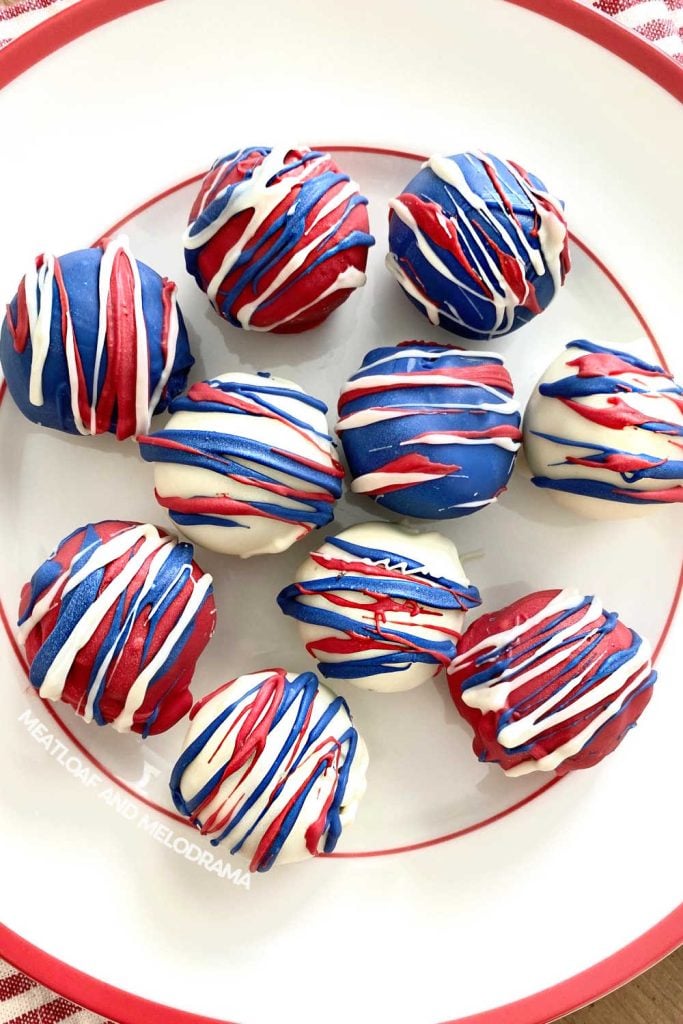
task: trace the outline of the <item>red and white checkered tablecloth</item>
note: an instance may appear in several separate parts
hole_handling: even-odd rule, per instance
[[[78,0],[0,0],[0,49],[4,46],[52,14],[73,4]]]
[[[67,1024],[114,1024],[94,1014],[77,1006],[36,983],[31,979],[0,960],[0,1023],[5,1024],[58,1024],[63,1021]]]
[[[114,1024],[62,998],[0,960],[0,1024]],[[683,65],[683,0],[579,0],[613,17],[620,24],[639,33]],[[78,0],[0,0],[0,48],[9,44],[21,34],[52,14],[78,2]]]
[[[683,64],[683,0],[592,0],[582,0],[595,8],[613,17],[619,24],[636,31],[676,60]]]

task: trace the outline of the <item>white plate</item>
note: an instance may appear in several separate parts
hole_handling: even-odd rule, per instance
[[[2,853],[4,924],[44,953],[26,948],[6,929],[0,932],[0,953],[98,1011],[125,1020],[142,1018],[138,996],[203,1015],[255,1024],[390,1019],[397,1024],[427,1024],[481,1013],[480,1021],[526,1024],[549,1019],[623,980],[683,939],[679,733],[683,694],[679,683],[680,509],[658,510],[651,518],[612,525],[579,520],[536,493],[519,470],[498,506],[442,528],[456,540],[488,609],[541,587],[573,585],[598,594],[657,645],[660,680],[642,723],[608,762],[555,784],[546,777],[511,780],[476,761],[442,683],[387,697],[341,686],[371,750],[370,786],[358,817],[334,856],[245,880],[237,861],[196,864],[203,841],[170,815],[167,770],[182,740],[184,725],[148,742],[85,726],[69,712],[42,705],[28,688],[8,637],[0,639],[5,705],[0,731]],[[386,203],[415,172],[415,159],[367,147],[454,152],[477,145],[519,159],[565,197],[576,244],[568,283],[545,315],[496,348],[505,354],[522,401],[553,354],[570,338],[591,336],[651,357],[654,340],[674,371],[683,372],[678,309],[683,208],[676,201],[683,155],[681,107],[670,95],[616,57],[545,19],[496,0],[428,0],[410,15],[390,4],[254,1],[239,7],[212,0],[166,0],[81,38],[23,75],[0,93],[5,150],[1,218],[0,292],[9,299],[28,259],[43,249],[61,252],[87,244],[152,195],[172,189],[126,221],[135,254],[176,280],[197,357],[193,380],[231,368],[271,370],[291,377],[334,406],[339,387],[369,347],[413,337],[451,340],[413,311],[384,270]],[[317,331],[299,337],[252,336],[219,323],[184,270],[179,238],[196,184],[174,187],[231,147],[286,139],[342,147],[337,159],[368,195],[377,244],[370,254],[369,284]],[[3,555],[0,600],[12,622],[21,584],[60,537],[82,522],[108,517],[165,520],[152,497],[152,474],[130,443],[67,437],[28,425],[6,397],[0,408],[0,533]],[[198,561],[215,576],[220,628],[195,677],[198,695],[234,674],[274,663],[310,668],[293,627],[273,601],[317,536],[281,555],[242,563],[198,550]],[[346,496],[335,516],[339,529],[375,515],[375,507]],[[54,966],[53,956],[86,973],[90,980]],[[173,1021],[175,1014],[156,1007],[150,1020]],[[82,8],[96,21],[101,3],[86,2]],[[105,988],[93,978],[133,993],[133,999]]]

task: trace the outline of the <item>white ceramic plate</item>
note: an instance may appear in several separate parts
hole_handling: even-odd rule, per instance
[[[258,1024],[391,1020],[397,1024],[434,1024],[475,1014],[480,1022],[543,1022],[624,980],[683,939],[680,794],[680,561],[680,509],[658,510],[651,518],[614,525],[579,520],[533,490],[520,469],[497,507],[442,527],[456,541],[489,610],[533,589],[572,585],[597,594],[656,645],[660,680],[642,724],[605,764],[557,783],[545,776],[511,780],[477,762],[442,681],[405,694],[382,696],[342,686],[371,751],[370,790],[335,856],[245,879],[240,862],[212,849],[172,815],[166,779],[185,726],[147,742],[91,727],[34,697],[11,641],[19,587],[60,538],[82,522],[106,518],[165,520],[152,498],[152,474],[132,443],[70,438],[28,425],[6,397],[0,408],[0,597],[10,630],[0,638],[4,699],[0,743],[3,896],[0,953],[82,1003],[120,1020],[177,1021],[175,1010],[145,1007],[139,997],[201,1015]],[[451,340],[414,312],[383,269],[387,202],[414,173],[417,159],[395,150],[455,152],[477,146],[512,156],[539,173],[565,198],[575,241],[569,282],[547,312],[496,349],[505,354],[521,400],[557,350],[575,336],[604,340],[683,370],[679,317],[683,207],[676,200],[683,163],[683,118],[678,100],[628,64],[557,24],[499,0],[426,0],[412,11],[387,2],[289,0],[286,4],[167,0],[100,28],[52,54],[0,92],[4,152],[0,294],[9,299],[28,260],[39,250],[62,252],[88,244],[123,218],[136,255],[176,280],[197,359],[193,380],[229,369],[268,369],[292,378],[334,407],[339,387],[370,347],[413,337]],[[231,147],[284,140],[338,147],[338,160],[368,194],[374,235],[367,285],[317,331],[298,337],[254,336],[219,323],[184,270],[179,237],[197,184],[181,184]],[[198,561],[215,576],[220,626],[195,678],[197,695],[240,672],[279,662],[299,671],[311,665],[273,599],[318,536],[282,555],[239,562],[198,550]],[[97,0],[88,0],[37,35],[38,54],[106,17]],[[376,516],[375,507],[346,496],[338,506],[338,528]],[[649,71],[673,89],[679,79],[655,56]],[[641,46],[605,27],[607,41],[642,55]],[[19,47],[13,67],[0,57],[0,78],[28,61]],[[142,4],[110,2],[107,17]]]

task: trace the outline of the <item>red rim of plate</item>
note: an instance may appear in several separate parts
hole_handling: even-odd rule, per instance
[[[349,859],[398,855],[456,840],[497,822],[526,806],[558,784],[562,779],[554,775],[531,793],[489,816],[447,833],[408,843],[368,850],[337,851],[323,856],[328,860],[344,858]],[[43,708],[79,752],[85,756],[96,769],[118,787],[159,814],[191,830],[192,826],[187,819],[148,798],[111,772],[87,746],[79,740],[49,701],[44,701]],[[616,277],[587,245],[570,232],[573,246],[582,250],[614,287],[634,314],[653,348],[659,364],[668,370],[664,355],[649,325],[631,297]],[[173,194],[201,180],[206,172],[200,172],[151,197],[126,214],[102,233],[92,245],[100,245],[105,238],[113,236],[138,216]],[[426,156],[410,152],[363,146],[326,145],[316,143],[314,148],[332,152],[353,152],[388,157],[397,157],[419,163],[425,162]],[[666,640],[683,592],[683,565],[653,654],[654,664]],[[0,624],[4,630],[16,657],[28,681],[28,666],[14,635],[6,610],[0,599]],[[0,406],[6,394],[6,382],[0,388]]]
[[[338,851],[325,855],[326,860],[390,856],[414,851],[456,840],[497,822],[526,806],[558,784],[562,779],[554,776],[528,795],[485,818],[444,834],[395,846],[366,850]],[[46,713],[50,716],[76,749],[104,776],[135,799],[141,802],[159,814],[191,830],[192,826],[187,819],[150,799],[111,772],[87,746],[79,740],[49,701],[41,702]],[[649,325],[624,287],[598,256],[583,242],[570,232],[573,246],[582,250],[619,293],[639,322],[653,349],[659,363],[668,370],[665,357]],[[204,177],[205,172],[200,172],[148,199],[121,218],[100,235],[93,245],[99,245],[106,237],[111,237],[142,213],[180,190],[198,182]],[[422,163],[427,157],[410,152],[363,146],[320,145],[316,144],[314,148],[332,152],[352,152],[400,158]],[[654,664],[666,640],[683,592],[683,564],[660,635],[653,651]],[[28,681],[28,666],[14,635],[5,607],[0,599],[0,625],[4,630],[16,657]],[[0,406],[6,394],[6,381],[0,387]]]
[[[456,840],[497,822],[526,806],[558,784],[562,779],[554,776],[523,798],[485,818],[445,834],[390,847],[367,850],[340,851],[324,855],[326,860],[389,856],[416,851]],[[43,701],[43,708],[73,745],[105,777],[132,797],[161,815],[192,831],[192,826],[187,819],[150,799],[118,777],[83,743],[79,740],[49,701]],[[648,323],[625,288],[592,249],[570,232],[573,246],[582,250],[614,287],[634,314],[653,348],[659,363],[668,370],[664,355]],[[102,233],[93,245],[102,244],[103,239],[112,236],[145,211],[177,192],[201,180],[206,172],[201,172],[168,188],[143,202]],[[332,152],[352,152],[400,158],[422,163],[427,157],[410,152],[364,146],[320,145],[316,144],[314,148]],[[661,632],[654,649],[652,661],[656,663],[669,632],[683,592],[683,563]],[[19,664],[28,680],[28,666],[14,635],[6,610],[0,599],[0,625],[4,630]],[[6,394],[6,381],[0,385],[0,406]]]
[[[683,944],[683,904],[638,938],[608,958],[566,980],[514,1003],[453,1021],[448,1024],[545,1024],[619,987]],[[154,1020],[160,1024],[229,1024],[222,1021],[174,1009],[126,992],[83,973],[27,942],[5,926],[0,924],[0,952],[11,964],[65,997],[106,1017],[114,1016],[120,1024],[137,1024],[141,1020]],[[683,102],[683,67],[634,32],[615,23],[612,19],[574,0],[506,0],[511,3],[558,22],[617,55]],[[7,46],[0,54],[0,89],[58,49],[90,31],[120,17],[156,3],[161,0],[82,0],[74,6],[58,13]]]

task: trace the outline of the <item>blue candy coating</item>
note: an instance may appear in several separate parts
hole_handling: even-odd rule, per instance
[[[437,174],[428,161],[406,186],[399,200],[407,195],[420,198],[451,223],[452,236],[420,219],[417,226],[405,223],[393,207],[390,213],[388,267],[402,283],[397,268],[406,276],[409,287],[403,290],[413,304],[436,324],[462,337],[481,340],[515,331],[548,306],[569,267],[562,202],[552,197],[539,199],[538,192],[548,196],[545,184],[536,177],[493,155],[467,152],[443,158],[454,163],[467,184],[462,190]],[[543,232],[539,232],[540,218],[552,218],[555,230],[561,234],[564,225],[565,246],[559,254],[551,244],[543,244]],[[501,275],[514,290],[524,284],[532,293],[530,298],[520,295],[505,301]],[[507,307],[500,323],[492,294]],[[427,308],[414,291],[424,295],[436,310]],[[538,253],[536,268],[529,249]],[[484,201],[475,205],[469,192]],[[425,247],[432,252],[429,259]]]
[[[512,399],[512,385],[499,357],[488,353],[470,353],[429,343],[406,343],[402,346],[375,349],[367,354],[359,371],[351,377],[340,398],[337,428],[354,482],[352,488],[358,491],[358,478],[381,472],[390,464],[411,455],[441,466],[452,466],[452,472],[422,483],[407,483],[398,489],[370,495],[381,505],[402,515],[426,519],[450,519],[470,514],[492,502],[509,481],[519,443],[521,420],[518,405]],[[491,367],[508,380],[510,386],[487,388],[474,379],[451,383],[435,380],[451,371],[480,369],[482,381]],[[345,419],[364,410],[383,410],[400,408],[404,415],[345,429]],[[446,444],[425,443],[414,439],[421,435],[447,431],[480,432],[482,443],[466,443],[453,436]],[[507,428],[513,450],[507,449],[486,434]],[[402,377],[409,386],[390,386],[374,393],[371,388],[384,385],[383,377]],[[434,383],[410,383],[410,375],[434,376]],[[362,393],[348,400],[344,396],[355,382]]]
[[[52,284],[53,300],[50,328],[50,343],[42,377],[44,401],[42,405],[32,405],[29,396],[29,383],[33,351],[30,337],[23,352],[16,351],[6,315],[0,333],[0,363],[13,399],[23,414],[32,422],[73,434],[78,434],[71,406],[71,394],[66,354],[62,338],[62,310],[56,281]],[[100,305],[99,296],[99,275],[103,252],[102,248],[91,248],[68,253],[58,259],[68,297],[76,344],[82,366],[89,403],[92,399]],[[162,303],[163,277],[142,262],[136,260],[141,282],[142,310],[147,331],[150,368],[150,399],[159,381],[164,365],[161,344],[164,311]],[[178,333],[174,363],[165,391],[154,412],[163,412],[171,399],[185,388],[188,374],[193,362],[182,313],[178,307]],[[98,374],[98,387],[100,391],[107,372],[107,355],[105,346]],[[16,294],[7,308],[13,323],[17,322],[18,300]],[[115,407],[108,430],[114,434],[118,425]]]

